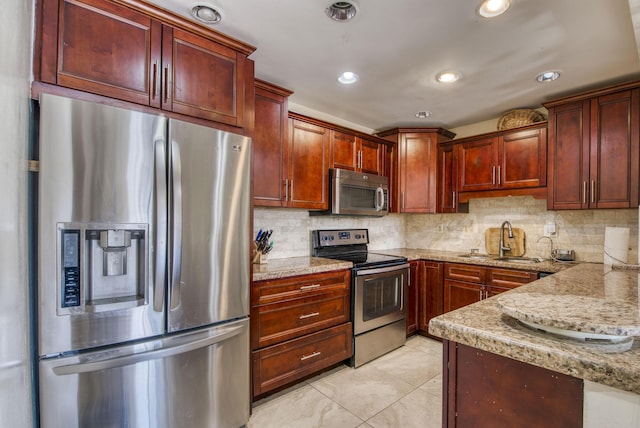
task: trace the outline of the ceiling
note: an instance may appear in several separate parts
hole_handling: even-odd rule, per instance
[[[255,62],[256,77],[294,91],[289,103],[336,117],[365,129],[380,130],[395,127],[443,127],[449,129],[497,118],[501,113],[514,108],[539,108],[542,102],[580,91],[640,77],[640,63],[630,7],[636,0],[513,0],[511,8],[503,15],[493,19],[480,18],[475,12],[481,0],[355,0],[359,10],[355,18],[348,22],[334,22],[323,13],[332,0],[203,0],[221,9],[223,20],[212,28],[256,47],[256,51],[250,56]],[[186,17],[197,0],[151,0],[156,4]],[[447,85],[435,81],[435,74],[446,69],[455,69],[464,75],[459,82]],[[342,71],[354,71],[361,78],[355,85],[343,86],[336,81]],[[536,82],[536,75],[547,70],[560,71],[561,79],[546,83]],[[425,119],[417,119],[414,113],[427,110],[433,114]]]

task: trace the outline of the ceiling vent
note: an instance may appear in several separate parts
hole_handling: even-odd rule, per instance
[[[219,8],[211,5],[202,3],[198,3],[192,7],[191,12],[192,16],[199,21],[208,25],[215,24],[219,23],[222,19],[222,15]]]
[[[351,2],[342,1],[338,2],[334,2],[327,7],[325,11],[328,16],[332,19],[336,21],[343,22],[350,20],[356,16],[357,10],[355,3]]]

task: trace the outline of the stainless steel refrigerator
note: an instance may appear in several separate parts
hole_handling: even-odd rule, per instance
[[[38,297],[39,411],[41,427],[238,427],[248,422],[250,406],[249,349],[250,198],[250,138],[164,117],[45,94],[40,99],[38,220]]]

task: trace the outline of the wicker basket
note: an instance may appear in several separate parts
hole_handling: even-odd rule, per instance
[[[513,109],[502,114],[498,121],[497,128],[499,130],[505,130],[532,124],[546,120],[545,115],[533,109]]]

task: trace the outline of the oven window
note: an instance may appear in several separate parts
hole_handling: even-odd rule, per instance
[[[383,277],[365,280],[363,287],[363,305],[362,309],[363,313],[363,321],[369,321],[402,310],[403,299],[401,277],[396,275],[392,277]]]

